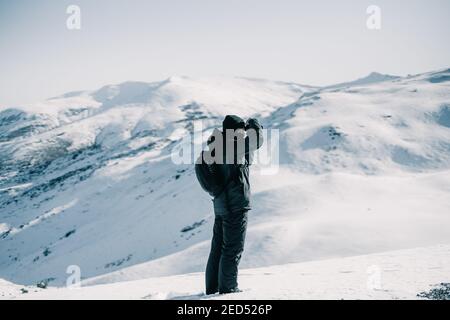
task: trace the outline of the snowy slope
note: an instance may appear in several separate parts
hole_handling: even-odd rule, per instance
[[[288,83],[238,78],[195,79],[176,77],[157,83],[130,82],[104,87],[96,91],[74,92],[31,106],[0,112],[0,277],[11,282],[31,285],[43,280],[53,285],[65,284],[67,266],[79,265],[86,285],[203,271],[206,262],[213,219],[210,198],[199,188],[191,165],[174,165],[170,157],[171,150],[193,129],[191,121],[203,121],[205,133],[220,122],[226,113],[259,116],[266,128],[280,129],[280,168],[276,175],[262,175],[256,165],[252,170],[253,209],[250,215],[248,235],[242,266],[247,268],[364,254],[450,242],[450,196],[450,70],[444,70],[404,78],[386,79],[331,88],[315,88]]]
[[[182,300],[195,299],[356,299],[418,299],[417,294],[431,289],[442,282],[450,282],[450,245],[436,246],[345,258],[281,265],[252,269],[244,269],[240,271],[240,286],[244,292],[224,295],[204,295],[203,281],[204,273],[195,273],[175,276],[143,279],[134,281],[75,288],[49,288],[44,290],[5,283],[0,283],[0,297],[7,299],[174,299]],[[24,294],[21,289],[29,291]]]

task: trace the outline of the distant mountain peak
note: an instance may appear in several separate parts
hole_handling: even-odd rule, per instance
[[[384,74],[377,72],[374,71],[364,77],[351,81],[328,86],[325,88],[336,88],[354,86],[364,85],[369,84],[386,81],[394,80],[400,78],[399,76]]]
[[[372,72],[367,76],[357,80],[356,81],[365,79],[366,80],[374,80],[381,81],[395,79],[400,77],[392,75],[387,74],[383,74],[378,72],[373,71],[375,72]]]

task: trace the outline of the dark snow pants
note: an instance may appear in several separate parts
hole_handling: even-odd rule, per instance
[[[205,275],[206,281],[206,294],[212,294],[217,292],[222,293],[227,293],[235,291],[238,287],[237,279],[238,273],[238,267],[244,247],[248,215],[247,217],[248,210],[244,210],[223,215],[216,215],[213,230],[213,236],[211,245],[211,249],[208,261]]]

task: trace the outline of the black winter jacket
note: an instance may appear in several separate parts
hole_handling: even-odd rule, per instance
[[[236,155],[234,163],[228,164],[220,164],[216,166],[226,186],[225,190],[218,196],[213,199],[214,207],[214,211],[216,215],[222,215],[233,212],[251,209],[250,197],[251,195],[249,175],[249,166],[251,165],[254,151],[260,148],[263,143],[262,127],[256,119],[250,119],[248,123],[250,128],[255,130],[257,137],[257,143],[250,143],[248,135],[245,139],[245,149],[243,154],[237,154],[236,146],[234,155]],[[243,159],[242,164],[237,161],[239,158]]]

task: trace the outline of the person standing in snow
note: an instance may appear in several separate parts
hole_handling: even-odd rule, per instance
[[[211,143],[217,138],[217,134],[221,135],[220,140],[221,154],[217,153],[219,145],[215,145],[216,154],[223,162],[214,166],[215,174],[220,177],[224,187],[222,192],[213,198],[215,217],[211,247],[205,274],[206,286],[206,294],[239,292],[237,279],[238,275],[238,267],[244,246],[247,224],[247,215],[250,208],[250,193],[249,170],[252,160],[254,151],[261,147],[263,142],[262,127],[256,119],[251,118],[246,122],[241,118],[235,115],[227,115],[224,120],[222,126],[223,131],[216,129],[208,143],[211,148]]]

